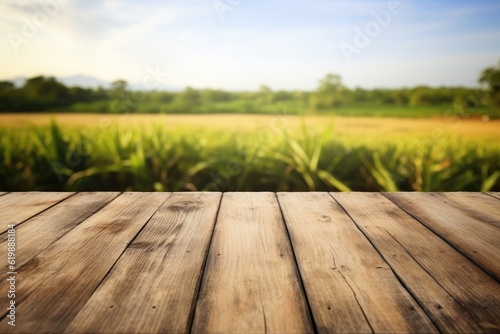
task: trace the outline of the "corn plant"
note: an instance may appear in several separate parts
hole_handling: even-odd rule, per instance
[[[319,131],[303,125],[301,132],[293,133],[285,129],[266,137],[251,133],[236,135],[205,130],[193,132],[188,129],[168,130],[160,125],[137,127],[114,125],[105,129],[76,129],[62,128],[53,121],[49,126],[17,129],[0,129],[0,190],[76,190],[194,191],[199,190],[237,191],[401,191],[500,191],[500,144],[495,141],[458,139],[453,136],[424,144],[418,140],[378,140],[337,136],[333,128]]]

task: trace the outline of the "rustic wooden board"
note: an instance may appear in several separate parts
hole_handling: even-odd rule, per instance
[[[0,234],[8,230],[8,224],[13,224],[17,225],[65,199],[73,195],[75,193],[63,192],[46,192],[42,193],[36,192],[17,192],[13,193],[9,193],[0,197],[0,222],[3,222],[0,226]]]
[[[17,259],[15,267],[19,268],[37,255],[80,223],[92,215],[119,195],[119,193],[103,192],[97,193],[79,193],[67,199],[26,221],[16,228],[17,242],[18,246],[16,255]],[[0,235],[0,249],[7,249],[7,233]],[[0,273],[0,281],[3,281],[6,273]]]
[[[318,330],[325,333],[365,333],[370,332],[383,333],[410,332],[427,333],[438,332],[433,324],[410,294],[401,284],[382,258],[339,205],[326,193],[279,193],[278,197],[297,259],[300,272]]]
[[[62,332],[76,315],[132,240],[170,194],[162,193],[124,193],[108,205],[55,242],[18,271],[19,282],[17,287],[19,292],[17,299],[17,318],[21,320],[16,323],[16,332]],[[0,333],[12,329],[7,323],[8,318],[4,318],[0,323]],[[0,305],[6,305],[6,296],[0,294]]]
[[[309,317],[307,303],[301,287],[291,248],[276,198],[275,193],[225,193],[223,196],[198,300],[192,331],[198,333],[232,333],[265,332],[300,333],[313,331]]]
[[[450,192],[448,193],[442,193],[442,195],[446,200],[447,204],[465,212],[468,215],[475,218],[480,221],[488,223],[500,229],[500,202],[495,198],[484,193],[472,192]]]
[[[369,193],[331,193],[354,220],[359,228],[367,236],[401,280],[419,302],[441,331],[469,333],[482,331],[494,333],[500,331],[500,285],[495,280],[430,230],[404,212],[396,205],[381,194]]]
[[[150,221],[125,251],[110,273],[92,296],[67,329],[67,333],[185,333],[189,332],[203,267],[212,235],[221,195],[220,193],[174,193],[153,216]]]
[[[387,193],[386,196],[411,215],[448,242],[470,259],[498,280],[500,280],[500,230],[495,227],[465,213],[461,210],[451,205],[447,199],[441,193]]]
[[[180,332],[423,332],[500,333],[500,284],[491,270],[498,261],[500,193],[433,193],[419,194],[397,193],[279,193],[281,209],[274,193],[226,193],[223,197],[218,193],[177,193],[171,194],[133,193],[0,193],[0,218],[5,224],[0,231],[0,249],[6,248],[6,231],[9,221],[16,223],[17,261],[16,328],[7,325],[6,311],[0,310],[0,332],[90,332],[95,333]],[[0,273],[0,291],[8,291],[5,273]],[[488,251],[489,264],[479,262],[484,250]],[[6,293],[0,295],[0,305],[8,305]],[[286,217],[285,225],[280,209]]]
[[[498,199],[500,199],[500,193],[496,192],[489,192],[485,193],[487,194]]]

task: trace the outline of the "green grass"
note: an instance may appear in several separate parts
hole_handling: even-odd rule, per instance
[[[242,99],[222,102],[210,102],[194,105],[188,105],[174,102],[169,103],[142,102],[137,104],[137,109],[125,111],[130,113],[169,114],[207,114],[211,113],[230,114],[274,114],[278,110],[283,111],[290,115],[318,114],[344,116],[419,118],[456,115],[465,118],[479,118],[485,115],[492,119],[500,119],[500,111],[495,111],[485,106],[481,106],[462,112],[452,105],[414,106],[380,105],[366,103],[350,104],[326,111],[313,111],[305,101],[301,102],[296,101],[265,103]],[[118,113],[123,110],[115,110],[112,103],[108,101],[98,101],[90,103],[77,103],[63,110],[53,110],[57,112],[85,112]]]
[[[331,129],[318,131],[306,126],[292,132],[283,129],[264,133],[251,132],[241,135],[231,132],[174,130],[159,126],[127,126],[115,124],[106,128],[83,128],[79,131],[62,128],[53,123],[49,126],[0,130],[0,191],[45,190],[85,191],[98,190],[175,191],[209,190],[226,191],[338,191],[413,191],[500,191],[500,143],[494,140],[466,139],[445,135],[424,139],[418,136],[399,139],[364,137],[338,137]]]
[[[451,105],[415,106],[405,106],[389,105],[379,106],[371,104],[358,104],[356,105],[348,105],[326,112],[340,116],[373,117],[386,117],[409,118],[423,118],[443,116],[449,117],[456,116],[463,118],[480,118],[483,116],[487,116],[491,119],[496,119],[500,118],[500,112],[485,106],[480,106],[476,108],[465,111],[460,111],[455,107]]]

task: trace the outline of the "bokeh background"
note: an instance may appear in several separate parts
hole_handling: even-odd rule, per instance
[[[290,191],[324,190],[348,191],[500,191],[500,4],[496,1],[317,1],[206,0],[186,1],[161,1],[5,0],[0,5],[0,60],[3,65],[0,69],[0,191],[38,190],[237,191],[249,190]]]

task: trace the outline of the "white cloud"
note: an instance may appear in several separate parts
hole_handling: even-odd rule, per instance
[[[494,45],[499,45],[500,28],[479,33],[460,30],[460,23],[467,17],[487,12],[480,6],[438,11],[439,4],[428,2],[424,4],[402,0],[405,10],[394,19],[350,65],[344,59],[338,46],[341,41],[350,42],[354,35],[354,28],[372,20],[371,11],[387,8],[388,0],[371,1],[292,0],[271,5],[265,13],[262,6],[246,1],[224,22],[219,21],[210,1],[162,2],[147,0],[141,3],[129,0],[68,0],[66,5],[16,54],[12,52],[7,38],[0,39],[0,62],[10,64],[1,68],[0,77],[39,74],[68,75],[79,73],[97,76],[109,80],[120,78],[133,82],[141,81],[146,66],[158,66],[163,70],[171,73],[168,84],[217,87],[239,89],[254,88],[263,82],[274,88],[315,88],[318,79],[328,72],[341,73],[349,85],[397,85],[398,75],[401,83],[416,81],[464,83],[464,74],[454,74],[449,70],[437,71],[437,64],[450,65],[457,72],[470,74],[500,50]],[[15,0],[4,0],[0,5],[0,32],[20,31],[25,17],[30,17],[37,12],[38,0],[28,0],[19,5]],[[446,63],[446,57],[457,60]]]

